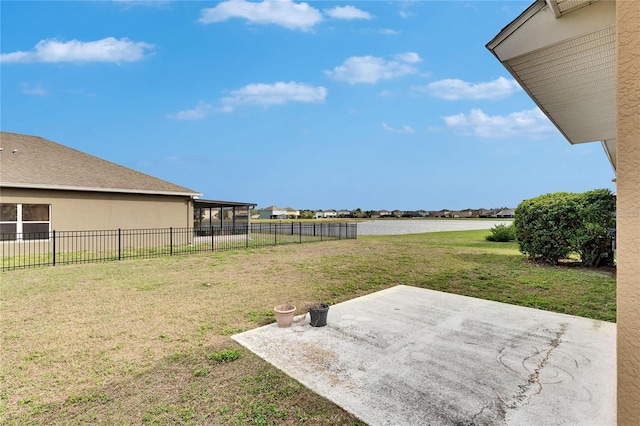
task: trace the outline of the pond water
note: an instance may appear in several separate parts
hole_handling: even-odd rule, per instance
[[[406,220],[374,220],[359,222],[357,226],[358,236],[369,235],[394,235],[433,232],[454,231],[489,229],[498,224],[511,224],[512,220],[496,220],[492,219],[472,220],[457,219],[445,220],[447,219],[425,220],[408,219]]]

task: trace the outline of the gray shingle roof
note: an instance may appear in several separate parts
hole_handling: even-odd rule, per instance
[[[202,194],[192,190],[110,162],[40,137],[6,132],[0,132],[0,187],[11,187],[110,192],[117,192],[174,195],[197,196]]]

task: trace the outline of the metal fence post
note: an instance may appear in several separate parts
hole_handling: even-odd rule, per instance
[[[52,231],[53,241],[53,266],[56,266],[56,231],[54,230]]]
[[[302,243],[302,222],[300,222],[299,225],[299,242]]]
[[[118,260],[121,260],[121,230],[119,227],[118,232]]]
[[[173,255],[173,231],[172,233],[173,227],[170,227],[170,255]]]

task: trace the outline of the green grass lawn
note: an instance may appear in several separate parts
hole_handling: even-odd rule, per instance
[[[415,286],[609,321],[615,321],[615,275],[610,271],[540,265],[526,262],[513,243],[493,243],[485,241],[488,230],[377,237],[261,248],[248,250],[10,271],[0,275],[2,358],[0,362],[0,414],[3,424],[226,424],[235,425],[302,424],[315,425],[358,424],[357,420],[330,402],[313,393],[234,342],[229,335],[273,322],[272,306],[286,302],[302,307],[311,300],[336,303],[399,284]]]

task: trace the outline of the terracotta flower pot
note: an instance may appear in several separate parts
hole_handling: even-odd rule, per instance
[[[286,304],[274,306],[274,310],[277,323],[279,327],[289,327],[292,325],[294,313],[296,309],[296,307],[292,305]]]

